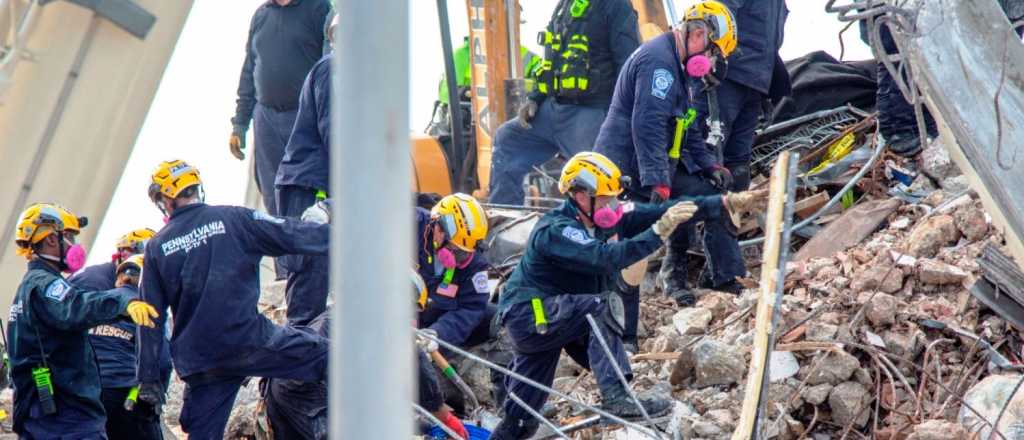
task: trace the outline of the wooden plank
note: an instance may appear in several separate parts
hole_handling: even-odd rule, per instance
[[[888,216],[903,203],[897,199],[871,201],[859,204],[844,213],[838,218],[830,223],[803,246],[794,256],[793,261],[803,261],[816,257],[828,257],[858,244],[876,230]]]
[[[732,436],[732,440],[749,440],[755,437],[758,430],[760,414],[763,410],[764,399],[761,397],[766,385],[768,359],[772,350],[775,315],[775,308],[780,290],[780,280],[783,276],[788,240],[787,227],[787,201],[789,205],[789,213],[792,212],[792,193],[788,191],[792,181],[790,163],[793,157],[790,152],[782,152],[776,161],[769,184],[770,191],[766,221],[765,241],[762,254],[761,287],[755,318],[755,333],[751,351],[751,359],[740,417],[737,427]]]
[[[470,36],[470,57],[472,81],[472,94],[474,118],[476,125],[477,172],[481,191],[473,193],[484,197],[489,184],[493,137],[498,126],[507,119],[504,103],[505,95],[505,79],[509,77],[508,65],[507,20],[504,0],[465,0],[468,13]]]
[[[650,38],[649,34],[654,33],[654,37],[670,28],[665,11],[663,2],[660,0],[632,0],[632,4],[638,15],[638,23],[645,42]]]
[[[803,199],[797,202],[794,208],[794,212],[800,219],[804,219],[814,214],[825,205],[827,204],[830,198],[827,192],[823,191]]]

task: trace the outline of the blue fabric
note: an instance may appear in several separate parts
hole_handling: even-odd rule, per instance
[[[727,168],[739,164],[749,164],[755,131],[762,110],[761,103],[765,98],[761,92],[728,79],[720,84],[712,93],[717,93],[719,109],[719,118],[722,123],[723,134],[725,138],[722,143],[723,163]],[[706,139],[707,129],[705,125],[708,115],[708,97],[705,92],[696,101],[694,106],[697,111],[697,120],[700,124],[701,139]]]
[[[17,432],[20,440],[107,440],[104,424],[105,418],[101,416],[98,425],[95,416],[83,412],[76,408],[59,406],[56,414],[48,416],[42,416],[38,403],[33,403],[31,410],[33,417],[25,420],[23,428]]]
[[[674,170],[667,154],[674,140],[676,118],[685,116],[691,105],[692,85],[688,76],[683,73],[672,33],[665,33],[643,44],[627,61],[620,73],[611,106],[596,141],[595,151],[605,155],[618,165],[623,174],[631,177],[635,184],[644,187],[660,185],[670,186]],[[713,154],[704,144],[695,123],[686,134],[681,150],[680,164],[689,172],[697,173],[714,165],[716,160]]]
[[[612,289],[612,277],[619,271],[646,257],[662,246],[662,241],[650,228],[671,204],[655,205],[635,204],[614,229],[588,231],[578,219],[575,208],[567,202],[541,218],[531,234],[522,258],[506,284],[499,300],[499,309],[503,311],[518,303],[527,302],[535,297],[544,298],[561,295],[582,295],[606,292]],[[699,209],[690,222],[719,218],[721,214],[721,197],[700,197],[692,199]]]
[[[104,413],[100,399],[100,379],[93,350],[88,341],[87,331],[90,327],[113,322],[121,318],[129,303],[136,295],[133,289],[125,288],[103,291],[83,291],[72,286],[52,267],[37,259],[28,262],[28,269],[15,294],[8,321],[8,334],[11,375],[14,386],[14,431],[20,434],[28,432],[37,437],[49,438],[36,429],[50,429],[58,433],[102,432],[104,424]],[[39,408],[39,398],[32,375],[32,369],[43,365],[43,355],[50,368],[57,414],[45,416]]]
[[[95,352],[103,388],[130,387],[136,385],[136,369],[137,365],[135,341],[136,335],[136,325],[126,318],[112,323],[98,326],[89,330],[89,340]],[[68,279],[69,283],[82,290],[108,290],[116,288],[114,274],[116,267],[112,262],[87,267]],[[168,386],[172,367],[170,356],[169,342],[166,337],[160,353],[161,376],[164,389]]]
[[[87,291],[96,291],[113,289],[116,279],[116,264],[113,262],[108,262],[86,267],[68,278],[68,282],[80,289]]]
[[[580,152],[592,150],[602,121],[606,114],[606,107],[594,107],[560,104],[553,99],[546,99],[539,106],[534,118],[530,120],[531,128],[522,128],[517,117],[502,124],[498,129],[494,139],[494,148],[491,165],[489,202],[493,203],[518,205],[524,203],[523,179],[535,166],[540,165],[559,154],[568,158]]]
[[[788,83],[788,78],[773,78],[773,72],[779,72],[774,67],[782,62],[778,55],[778,50],[783,45],[785,23],[789,12],[784,0],[722,0],[730,9],[736,18],[738,35],[738,48],[728,59],[729,63],[726,78],[751,88],[765,95],[769,95],[774,80]]]
[[[302,330],[292,327],[274,327],[268,339],[259,346],[248,350],[244,354],[229,361],[221,362],[218,367],[182,378],[186,384],[184,399],[180,420],[182,428],[192,439],[221,439],[239,388],[246,377],[266,377],[297,380],[305,382],[326,381],[329,341],[307,329]]]
[[[275,181],[278,169],[284,155],[286,146],[296,120],[297,110],[277,111],[261,105],[257,105],[254,115],[254,177],[263,202],[267,212],[273,215],[279,215],[275,199]]]
[[[277,258],[284,269],[288,272],[286,290],[287,314],[288,323],[296,326],[307,325],[326,310],[328,291],[329,257],[325,255],[288,255]],[[313,188],[289,185],[277,187],[277,200],[283,216],[298,219],[306,209],[316,203],[315,192]]]
[[[897,85],[895,80],[883,63],[879,62],[877,66],[877,77],[878,85],[876,97],[876,109],[878,113],[878,119],[879,129],[883,136],[890,137],[897,134],[917,137],[919,133],[914,108],[905,98]],[[880,42],[887,55],[898,54],[898,49],[888,27],[882,27],[879,34]],[[937,136],[936,124],[934,120],[926,106],[922,106],[923,113],[926,129],[930,136]],[[867,31],[866,22],[862,20],[860,24],[860,35],[863,42],[870,45]],[[899,69],[901,64],[897,61],[894,66]]]
[[[259,294],[259,262],[262,257],[289,254],[327,255],[329,245],[329,225],[319,225],[286,218],[279,218],[245,208],[229,206],[211,206],[198,203],[175,210],[162,230],[147,243],[142,281],[142,298],[156,308],[160,315],[156,320],[157,329],[140,328],[139,380],[144,383],[159,380],[159,344],[168,306],[173,312],[174,320],[171,349],[175,369],[181,377],[236,364],[259,353],[273,354],[274,341],[283,330],[257,311]]]
[[[719,286],[735,279],[746,275],[746,270],[736,237],[729,227],[731,221],[728,215],[724,214],[717,218],[705,220],[703,242],[706,255],[705,263],[712,276],[713,286]],[[668,244],[673,257],[671,263],[677,274],[685,279],[688,257],[687,252],[690,242],[696,238],[696,221],[690,221],[679,226],[671,236]],[[719,190],[701,176],[688,174],[679,169],[673,181],[672,193],[685,196],[696,197],[720,194]]]
[[[233,125],[247,126],[253,115],[253,108],[257,103],[281,111],[294,110],[298,102],[299,91],[305,77],[315,62],[321,57],[324,50],[324,24],[331,7],[327,0],[293,0],[286,6],[281,6],[272,1],[267,1],[256,10],[251,20],[246,47],[246,55],[240,74],[236,112],[232,120]]]
[[[417,270],[424,280],[428,291],[428,307],[418,315],[418,327],[436,330],[440,338],[449,343],[460,346],[464,345],[476,328],[490,325],[486,320],[489,292],[486,285],[479,286],[473,281],[482,278],[486,280],[489,264],[485,256],[479,252],[474,253],[471,260],[466,267],[455,269],[451,284],[457,286],[454,298],[442,295],[437,291],[443,284],[445,269],[435,257],[430,228],[430,212],[421,208],[416,208],[415,213],[417,225]]]
[[[628,0],[590,0],[590,5],[584,19],[584,24],[580,26],[573,24],[570,28],[587,36],[589,40],[589,54],[590,58],[588,74],[591,92],[580,100],[579,104],[606,109],[613,92],[615,78],[627,57],[637,48],[640,42],[637,14]],[[556,54],[546,47],[544,56],[545,60],[556,60]],[[543,99],[544,95],[534,91],[530,98],[537,100]],[[551,21],[560,20],[557,7],[552,16]],[[550,22],[546,29],[552,30]]]
[[[559,295],[543,299],[549,327],[544,334],[539,334],[536,329],[532,307],[530,303],[522,303],[512,306],[505,315],[504,322],[513,343],[515,354],[512,371],[549,387],[553,384],[554,376],[563,349],[581,366],[592,371],[600,388],[605,389],[619,382],[613,366],[615,361],[629,380],[632,376],[632,371],[620,337],[609,330],[600,318],[607,306],[599,295]],[[517,395],[534,410],[540,410],[549,394],[509,376],[507,382],[508,391]],[[504,405],[505,415],[509,418],[523,420],[530,418],[529,413],[509,398]],[[615,360],[608,358],[586,318],[587,313],[595,318]]]
[[[110,440],[162,440],[163,436],[159,416],[153,406],[143,401],[138,401],[130,412],[123,407],[131,388],[106,388],[102,390],[101,398],[107,415],[106,432]]]
[[[330,91],[332,54],[328,54],[315,64],[306,79],[301,91],[297,116],[285,149],[285,153],[277,170],[275,185],[279,187],[286,186],[300,186],[323,190],[329,189],[330,137]]]
[[[268,379],[266,386],[266,394],[267,414],[270,420],[275,439],[284,440],[298,439],[319,440],[327,438],[327,384],[323,381],[304,381],[288,379]],[[304,329],[323,338],[329,337],[330,321],[329,311],[325,311],[310,322]]]

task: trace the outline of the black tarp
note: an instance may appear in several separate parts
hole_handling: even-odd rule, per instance
[[[817,51],[785,63],[792,82],[792,95],[775,104],[774,121],[778,123],[817,111],[830,109],[842,106],[848,103],[863,110],[871,110],[875,107],[876,81],[876,64],[875,60],[840,62],[824,51]]]

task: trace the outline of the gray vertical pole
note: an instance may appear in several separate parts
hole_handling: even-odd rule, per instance
[[[330,162],[332,209],[330,284],[335,300],[332,318],[329,385],[329,426],[332,439],[409,439],[412,435],[412,371],[413,349],[409,331],[412,320],[409,280],[412,246],[412,204],[410,192],[409,107],[408,0],[337,0],[340,19],[335,36],[332,88],[332,125]]]

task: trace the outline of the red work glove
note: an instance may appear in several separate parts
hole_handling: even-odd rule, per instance
[[[670,199],[671,189],[666,185],[655,185],[652,189],[651,193],[650,198],[651,203],[658,204],[662,203]]]
[[[470,439],[468,433],[462,422],[455,416],[453,412],[449,411],[446,417],[441,421],[450,429],[461,437],[462,439],[466,440]]]

